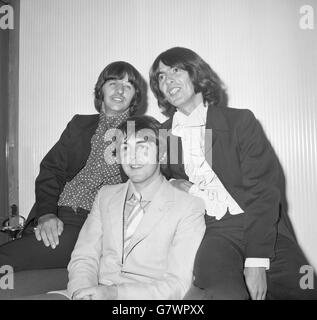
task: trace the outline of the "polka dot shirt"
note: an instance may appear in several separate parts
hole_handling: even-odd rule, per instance
[[[95,133],[91,140],[91,151],[85,166],[71,181],[66,183],[63,191],[60,196],[58,203],[59,206],[68,206],[73,208],[76,213],[77,208],[82,208],[90,211],[92,207],[93,202],[98,191],[103,186],[117,184],[122,182],[119,165],[114,160],[112,157],[112,152],[106,152],[106,150],[112,150],[112,148],[107,148],[113,143],[112,139],[116,128],[129,117],[129,110],[118,116],[112,117],[108,117],[103,113],[100,114],[99,123]]]

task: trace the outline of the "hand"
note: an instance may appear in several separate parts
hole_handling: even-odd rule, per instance
[[[184,179],[177,179],[175,180],[170,181],[171,184],[178,189],[183,191],[188,192],[191,187],[194,184],[192,183],[191,182]]]
[[[267,290],[267,285],[266,272],[264,267],[246,267],[244,270],[244,274],[247,287],[252,300],[264,300],[266,296]]]
[[[85,290],[90,289],[92,288],[86,288],[84,289],[79,289],[74,292],[72,296],[72,300],[92,300],[91,297],[92,296],[88,294]]]
[[[75,300],[112,300],[117,299],[117,287],[114,285],[109,286],[103,285],[98,285],[100,286],[91,287],[77,290],[73,295],[72,299]]]
[[[59,236],[62,234],[64,225],[62,221],[54,214],[48,214],[41,216],[38,220],[38,224],[36,228],[34,229],[35,231],[35,235],[37,240],[40,241],[42,240],[46,247],[47,247],[51,246],[53,250],[54,249],[59,245]]]

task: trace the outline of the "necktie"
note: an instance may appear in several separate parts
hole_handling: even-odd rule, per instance
[[[133,208],[128,217],[126,223],[126,228],[124,240],[124,254],[126,257],[127,251],[127,249],[130,243],[132,237],[140,222],[144,215],[144,210],[141,205],[141,195],[137,194],[134,194],[131,199],[126,202],[133,206]]]

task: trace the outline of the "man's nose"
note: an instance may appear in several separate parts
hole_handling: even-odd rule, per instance
[[[166,80],[167,84],[171,84],[175,81],[172,75],[170,74],[171,75],[167,75]]]
[[[116,92],[120,94],[122,94],[124,92],[124,88],[123,84],[117,84],[116,88]]]
[[[129,155],[128,153],[129,164],[136,164],[136,154],[135,150],[130,150]]]

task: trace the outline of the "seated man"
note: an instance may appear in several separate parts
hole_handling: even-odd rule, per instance
[[[86,299],[182,299],[191,285],[194,259],[205,230],[204,215],[204,205],[201,199],[192,196],[173,187],[160,173],[160,162],[164,157],[164,147],[159,142],[159,122],[150,116],[130,117],[127,123],[119,126],[121,138],[117,138],[117,155],[125,173],[129,178],[128,183],[104,186],[97,195],[90,213],[80,233],[68,267],[69,273],[68,296],[75,300]],[[135,130],[128,130],[131,123],[135,126]]]
[[[15,271],[52,268],[66,268],[81,228],[90,210],[95,197],[99,189],[104,185],[121,183],[127,179],[117,163],[106,163],[104,156],[104,150],[112,143],[111,139],[112,135],[106,134],[116,128],[130,116],[140,109],[141,101],[145,101],[146,93],[142,76],[132,65],[123,61],[118,61],[109,64],[100,74],[95,87],[95,107],[99,114],[87,115],[76,115],[70,122],[58,141],[42,160],[40,167],[40,171],[35,184],[36,201],[29,215],[27,225],[22,238],[0,246],[0,265],[11,265]]]
[[[158,104],[173,116],[162,125],[168,133],[168,141],[167,164],[162,168],[166,178],[175,178],[173,185],[191,194],[204,199],[206,207],[206,233],[197,254],[194,269],[195,280],[193,290],[185,297],[189,299],[291,299],[317,299],[317,289],[303,290],[300,285],[301,274],[300,267],[309,264],[296,240],[287,211],[284,179],[282,169],[272,147],[266,137],[261,126],[251,111],[227,107],[227,97],[221,80],[211,67],[195,52],[187,48],[175,47],[163,52],[154,60],[150,73],[151,89],[158,100]]]

